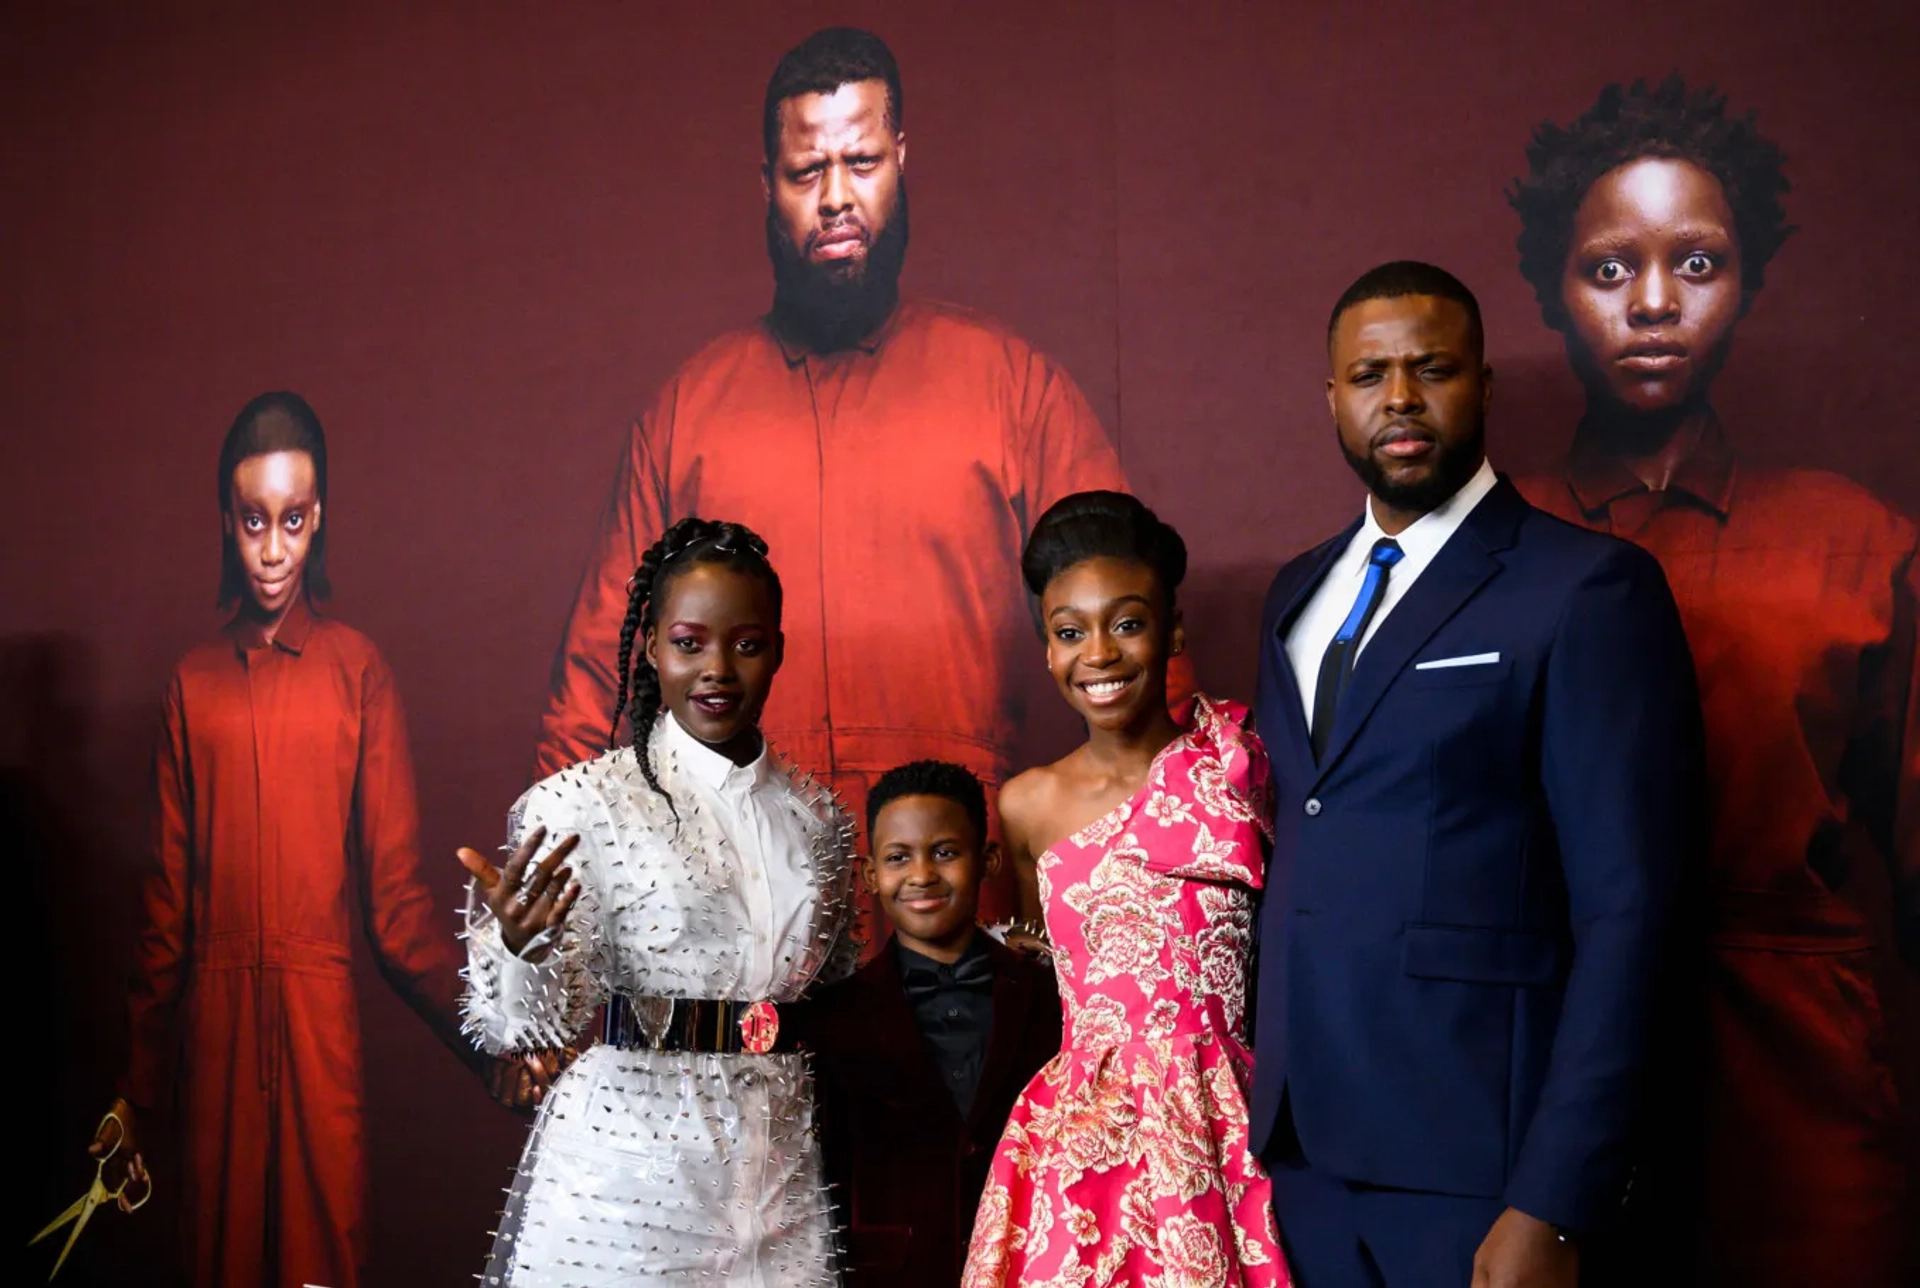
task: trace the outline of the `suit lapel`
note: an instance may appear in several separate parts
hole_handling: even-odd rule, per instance
[[[1315,776],[1317,783],[1335,766],[1392,683],[1439,628],[1454,615],[1503,567],[1493,552],[1509,547],[1527,504],[1503,477],[1467,516],[1405,596],[1395,606],[1358,657],[1340,703],[1332,734]]]
[[[967,1129],[971,1134],[979,1125],[978,1119],[984,1105],[999,1101],[998,1088],[1007,1079],[1021,1046],[1032,992],[1032,967],[1020,960],[1016,952],[988,938],[986,948],[995,965],[992,1022],[980,1078],[967,1118]],[[992,1133],[996,1140],[1004,1123],[995,1123]]]
[[[1263,643],[1276,691],[1275,698],[1285,716],[1285,733],[1261,731],[1270,753],[1283,747],[1307,778],[1314,776],[1307,714],[1285,644],[1289,630],[1342,552],[1346,550],[1362,523],[1357,518],[1344,531],[1298,561],[1305,569],[1286,593],[1280,608],[1267,631]]]

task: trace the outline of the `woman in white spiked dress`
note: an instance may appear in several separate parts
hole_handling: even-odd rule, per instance
[[[831,1216],[812,1128],[812,1090],[803,1055],[774,1051],[779,1005],[852,970],[859,954],[851,923],[852,830],[828,792],[799,778],[764,747],[744,765],[686,730],[668,676],[665,710],[635,693],[636,724],[649,730],[646,765],[629,746],[543,779],[523,796],[510,815],[510,845],[536,834],[576,838],[569,891],[546,930],[511,952],[497,908],[549,907],[565,875],[526,861],[504,875],[519,884],[519,905],[488,902],[478,884],[469,886],[467,1026],[483,1049],[503,1055],[572,1045],[605,1003],[605,1040],[583,1053],[545,1096],[513,1183],[482,1284],[532,1288],[655,1284],[795,1288],[837,1284]],[[642,565],[635,597],[710,565],[717,578],[758,542],[741,528],[692,520],[675,527]],[[634,613],[653,639],[651,605],[643,600]],[[773,634],[777,639],[778,581],[773,581]]]

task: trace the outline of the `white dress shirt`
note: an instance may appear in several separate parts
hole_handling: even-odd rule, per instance
[[[1373,498],[1368,498],[1361,526],[1344,551],[1339,554],[1287,633],[1286,649],[1309,721],[1313,712],[1318,676],[1325,652],[1358,599],[1375,542],[1388,536],[1375,519]],[[1466,517],[1492,489],[1498,479],[1491,464],[1484,458],[1478,470],[1453,496],[1393,537],[1404,556],[1389,569],[1384,593],[1354,651],[1356,659],[1413,584],[1458,529]]]
[[[674,718],[662,720],[662,750],[679,761],[680,783],[704,798],[725,841],[714,857],[728,863],[745,925],[752,928],[751,939],[740,944],[739,980],[717,996],[750,999],[773,997],[785,982],[775,948],[809,931],[817,897],[809,824],[789,804],[789,783],[776,771],[765,747],[752,763],[742,766],[688,734]]]

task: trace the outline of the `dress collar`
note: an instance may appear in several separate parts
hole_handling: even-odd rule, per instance
[[[764,739],[759,754],[744,767],[688,733],[670,712],[663,712],[660,716],[663,747],[676,761],[680,770],[716,792],[728,786],[743,786],[749,790],[756,790],[769,782],[772,775],[772,760]]]

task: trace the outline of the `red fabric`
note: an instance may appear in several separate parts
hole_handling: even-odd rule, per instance
[[[167,692],[157,758],[156,870],[147,878],[130,1003],[131,1058],[122,1093],[137,1106],[153,1106],[163,1097],[176,1052],[186,1256],[195,1285],[353,1285],[364,1260],[366,1171],[359,1025],[351,972],[350,901],[359,901],[381,971],[413,1007],[458,1047],[456,945],[451,918],[436,911],[421,869],[414,784],[400,699],[390,670],[365,636],[295,605],[270,645],[239,623],[179,662]]]
[[[1812,470],[1764,470],[1738,463],[1716,425],[1663,493],[1655,493],[1585,440],[1578,441],[1563,477],[1521,482],[1528,499],[1565,519],[1636,541],[1660,559],[1683,614],[1701,683],[1714,799],[1709,881],[1706,1251],[1712,1283],[1890,1285],[1898,1282],[1909,1221],[1896,1096],[1870,963],[1871,935],[1865,917],[1832,892],[1842,879],[1841,834],[1858,825],[1890,866],[1904,954],[1920,964],[1920,683],[1916,683],[1915,617],[1920,585],[1914,525],[1851,481]]]
[[[615,691],[618,638],[632,576],[646,548],[673,522],[690,515],[745,523],[765,537],[785,592],[786,659],[762,722],[768,737],[796,763],[829,779],[857,818],[872,780],[894,765],[927,756],[963,764],[993,786],[1004,780],[1021,712],[1012,667],[1041,668],[1043,649],[1019,572],[1020,551],[1033,523],[1056,499],[1081,489],[1125,489],[1118,458],[1086,399],[1064,370],[996,323],[951,304],[906,301],[874,336],[857,349],[822,357],[780,337],[763,323],[720,337],[683,366],[634,428],[554,669],[534,774],[539,778],[606,749]],[[1174,680],[1183,695],[1192,687],[1183,666]]]

